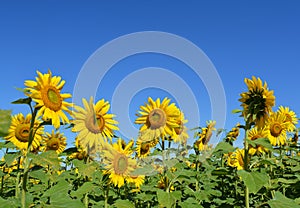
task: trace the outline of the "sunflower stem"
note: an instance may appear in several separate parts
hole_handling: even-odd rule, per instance
[[[110,185],[108,183],[106,190],[105,189],[105,194],[104,198],[105,196],[105,201],[104,202],[105,208],[108,208],[108,204],[109,192]]]
[[[245,130],[244,147],[244,169],[245,171],[249,171],[248,166],[249,168],[248,161],[249,161],[248,156],[249,158],[248,152],[249,148],[248,141],[248,130],[250,129],[250,125],[248,121],[246,123]],[[245,187],[244,191],[245,195],[245,207],[248,208],[249,208],[249,189],[246,184]]]

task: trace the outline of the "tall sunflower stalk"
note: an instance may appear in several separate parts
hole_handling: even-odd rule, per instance
[[[249,172],[249,157],[248,132],[254,124],[258,129],[262,129],[264,127],[266,120],[269,116],[272,111],[272,108],[275,104],[275,96],[273,95],[274,91],[269,91],[266,82],[262,83],[261,79],[253,76],[252,79],[245,78],[245,83],[248,87],[248,91],[241,93],[241,98],[238,100],[242,103],[241,105],[243,108],[242,115],[244,116],[245,122],[244,152],[244,156],[243,160],[244,164],[244,170]],[[245,208],[249,208],[249,189],[246,184],[244,189],[245,195]]]

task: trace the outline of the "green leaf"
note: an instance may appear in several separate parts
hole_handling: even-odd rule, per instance
[[[196,208],[200,208],[204,207],[202,206],[193,198],[190,197],[188,198],[184,201],[183,202],[179,202],[179,204],[181,207]]]
[[[4,156],[4,159],[7,165],[7,166],[11,166],[13,162],[14,162],[16,161],[19,156],[20,158],[20,152],[16,152],[14,153],[5,154]]]
[[[92,162],[85,164],[83,160],[79,161],[81,160],[74,159],[76,160],[73,160],[73,163],[78,170],[79,174],[80,174],[85,177],[85,176],[89,177],[93,177],[92,176],[96,170],[98,166],[98,164],[94,162]]]
[[[268,150],[272,150],[273,148],[269,141],[269,139],[265,138],[259,138],[255,140],[248,140],[248,143],[253,146],[255,146],[259,145],[264,147],[268,149]]]
[[[128,200],[123,200],[119,199],[115,201],[114,206],[117,208],[133,208],[135,207],[133,203]]]
[[[35,154],[28,154],[29,158],[33,159],[32,160],[32,163],[40,166],[47,167],[49,167],[48,166],[54,170],[59,170],[60,166],[60,162],[57,153],[54,151],[47,151],[37,155]]]
[[[214,152],[222,151],[223,152],[232,152],[234,151],[234,147],[231,145],[225,142],[220,142],[220,144],[219,142],[215,148],[214,147]]]
[[[233,114],[240,113],[243,111],[239,109],[236,109],[232,110],[232,112]]]
[[[166,192],[162,190],[157,190],[157,196],[159,205],[163,207],[170,208],[176,203],[176,199],[168,192]]]
[[[28,98],[22,98],[12,102],[10,103],[14,104],[30,104],[32,100],[29,96]]]
[[[8,130],[10,126],[11,122],[11,111],[9,110],[0,110],[0,137],[3,137],[7,135],[8,134]]]
[[[74,196],[80,199],[81,198],[86,194],[91,192],[92,190],[93,192],[94,187],[95,187],[92,182],[86,182],[81,186],[76,190],[77,191],[71,193],[72,198]]]
[[[40,170],[35,170],[30,172],[29,175],[31,177],[39,180],[43,183],[46,183],[48,181],[48,177],[46,173],[43,169],[38,169]]]
[[[271,208],[299,208],[300,206],[300,205],[299,205],[293,200],[286,197],[281,193],[279,192],[275,192],[275,194],[274,199],[268,201],[268,205],[269,204]]]
[[[149,176],[156,175],[158,172],[154,169],[152,165],[147,165],[143,166],[140,168],[135,169],[132,173],[134,175],[144,175]]]
[[[242,178],[242,180],[249,189],[249,192],[254,194],[258,192],[264,185],[268,184],[269,178],[269,177],[266,173],[254,172],[248,172],[244,170],[240,170],[236,173]]]
[[[180,162],[176,159],[171,159],[169,160],[165,160],[164,163],[167,167],[168,169],[173,167],[178,163]]]

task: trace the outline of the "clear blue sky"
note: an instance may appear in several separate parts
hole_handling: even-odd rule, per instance
[[[24,96],[13,87],[24,87],[23,82],[28,79],[34,79],[37,69],[45,73],[49,67],[55,75],[59,75],[67,81],[63,91],[72,93],[78,75],[85,62],[96,50],[106,43],[126,34],[145,31],[160,31],[174,34],[182,37],[193,43],[205,53],[214,65],[221,79],[225,90],[226,100],[227,118],[225,128],[230,129],[237,121],[241,121],[237,115],[232,115],[230,110],[239,108],[238,98],[241,92],[246,89],[243,81],[244,77],[258,76],[267,81],[270,89],[275,90],[276,106],[283,105],[289,106],[299,115],[300,109],[298,91],[300,61],[300,2],[295,0],[285,1],[191,1],[183,3],[172,1],[73,1],[0,1],[0,66],[2,77],[0,84],[1,94],[0,109],[13,109],[13,113],[28,112],[25,106],[12,106],[10,102]],[[127,75],[136,70],[147,67],[158,67],[167,69],[176,73],[185,80],[196,95],[200,110],[201,119],[200,124],[205,126],[205,121],[211,119],[209,95],[201,80],[195,78],[190,72],[188,67],[173,58],[157,54],[139,54],[120,61],[110,70],[97,92],[97,99],[102,98],[110,100],[118,83],[125,79]],[[129,109],[131,121],[135,119],[134,113],[139,105],[143,104],[148,96],[177,96],[158,89],[144,89],[137,93],[130,103],[124,103]]]

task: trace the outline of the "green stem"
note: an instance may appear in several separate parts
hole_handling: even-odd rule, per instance
[[[105,208],[108,208],[108,204],[109,192],[109,187],[110,189],[109,183],[105,192],[105,197],[104,195],[105,199],[105,203],[104,201],[105,205]]]
[[[247,121],[246,123],[245,130],[244,147],[244,169],[245,171],[249,171],[248,166],[249,168],[249,163],[248,165],[249,159],[248,159],[249,157],[248,152],[249,148],[248,141],[248,131],[250,128],[250,126]],[[251,207],[249,205],[249,189],[246,184],[245,187],[244,191],[245,197],[245,207],[247,208]]]

